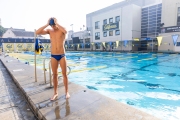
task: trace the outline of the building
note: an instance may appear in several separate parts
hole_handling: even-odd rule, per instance
[[[2,38],[34,38],[34,33],[35,32],[27,31],[24,29],[15,29],[11,27],[12,28],[6,28],[6,32],[3,34]],[[36,36],[40,39],[45,39],[45,38],[41,36]]]
[[[86,50],[90,49],[90,38],[87,37],[91,35],[90,34],[88,31],[84,30],[76,32],[75,33],[72,29],[71,31],[68,31],[68,35],[65,45],[65,47],[69,49],[70,50]]]
[[[10,28],[6,28],[6,32],[5,32],[0,40],[0,45],[3,49],[3,51],[10,52],[15,52],[30,51],[34,51],[34,32],[29,31],[25,31],[25,29],[18,29]],[[42,40],[40,41],[42,42],[44,47],[44,51],[50,51],[50,41],[49,39],[45,39],[45,38],[41,36],[37,36],[37,37]]]
[[[174,0],[173,1],[167,0],[125,0],[125,1],[118,3],[112,5],[102,9],[93,12],[86,15],[86,25],[85,34],[83,38],[83,43],[82,41],[74,42],[67,42],[68,49],[70,48],[73,50],[78,50],[77,47],[79,48],[79,44],[84,44],[83,50],[108,50],[129,51],[150,51],[154,52],[157,51],[180,52],[180,39],[179,35],[180,31],[180,0]],[[75,39],[80,38],[81,34],[78,34]],[[86,44],[90,44],[90,49],[89,47],[86,49]],[[73,41],[75,38],[75,36],[71,36]],[[85,42],[86,39],[88,39],[88,43]],[[73,32],[70,33],[73,34]]]
[[[158,51],[178,52],[180,52],[180,1],[178,0],[173,0],[171,1],[167,0],[163,0],[162,3],[162,10],[161,29],[161,33],[159,35],[159,44]]]
[[[158,5],[158,3],[153,4],[155,5],[150,5],[142,7],[141,22],[141,38],[155,38],[159,35],[161,22],[161,16],[162,8],[162,4],[161,1]]]
[[[142,15],[142,13],[144,18],[147,17],[143,14],[142,9],[147,9],[151,8],[151,5],[155,5],[163,2],[162,1],[162,0],[128,0],[121,2],[120,2],[94,12],[90,13],[86,15],[86,30],[88,34],[84,38],[89,40],[91,44],[90,50],[109,50],[113,49],[126,51],[137,50],[143,50],[145,49],[140,49],[141,45],[140,46],[141,42],[137,41],[134,41],[134,39],[139,40],[141,39],[141,33],[143,32],[141,28]],[[146,36],[143,37],[149,37],[155,37],[159,34],[156,32],[152,32],[148,30],[152,28],[144,28],[143,29],[145,33],[145,29],[147,29],[148,32]],[[155,10],[155,15],[156,15],[161,12],[158,7]],[[157,28],[158,30],[157,24],[153,26],[154,30],[154,31],[158,31]],[[150,23],[154,22],[153,19],[149,19],[148,23],[150,24]],[[156,23],[158,22],[158,25],[161,20],[156,20]],[[149,16],[149,13],[145,14]],[[145,42],[145,45],[149,43]],[[146,45],[146,49],[147,49],[147,45]],[[151,33],[151,36],[147,36],[150,35]]]

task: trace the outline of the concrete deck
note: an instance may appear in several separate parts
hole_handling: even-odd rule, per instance
[[[68,120],[77,120],[75,119],[82,120],[157,120],[159,119],[146,113],[136,109],[128,105],[126,105],[112,99],[102,95],[94,91],[88,89],[79,85],[69,82],[69,91],[71,98],[66,100],[64,93],[64,87],[61,80],[58,88],[59,96],[57,100],[53,102],[49,100],[53,93],[53,88],[48,84],[44,84],[44,78],[43,71],[37,68],[38,82],[35,82],[34,70],[34,66],[32,66],[19,62],[18,60],[11,57],[6,57],[0,56],[1,61],[5,66],[9,72],[17,86],[18,86],[31,106],[34,112],[40,120],[53,120],[57,119]],[[17,70],[23,69],[21,72]],[[47,79],[49,78],[47,75]]]
[[[22,94],[14,83],[11,77],[6,69],[0,61],[0,92],[1,90],[0,97],[0,120],[37,120],[34,116],[32,112],[31,112],[27,103],[24,99]]]

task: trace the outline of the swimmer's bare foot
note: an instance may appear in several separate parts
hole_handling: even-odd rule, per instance
[[[51,101],[53,101],[57,99],[58,98],[58,94],[57,94],[53,95],[53,97],[51,99]]]
[[[66,94],[66,99],[70,98],[70,96],[68,92]]]

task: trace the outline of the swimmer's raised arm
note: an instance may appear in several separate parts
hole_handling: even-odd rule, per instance
[[[49,26],[49,23],[50,19],[49,19],[47,24],[39,28],[36,32],[37,35],[42,35],[49,34],[49,30],[47,29],[46,31],[45,28]]]

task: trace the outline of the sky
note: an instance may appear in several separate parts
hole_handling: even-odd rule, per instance
[[[84,24],[86,27],[86,14],[90,13],[113,4],[123,1],[124,0],[105,0],[107,1],[99,0],[0,0],[0,12],[1,24],[3,27],[8,28],[12,27],[13,28],[26,29],[26,31],[34,31],[34,29],[37,29],[42,26],[47,24],[49,18],[52,17],[56,17],[58,21],[58,23],[67,29],[67,31],[72,30],[71,24],[73,24],[73,29],[75,32],[80,30],[81,27],[82,29]]]

